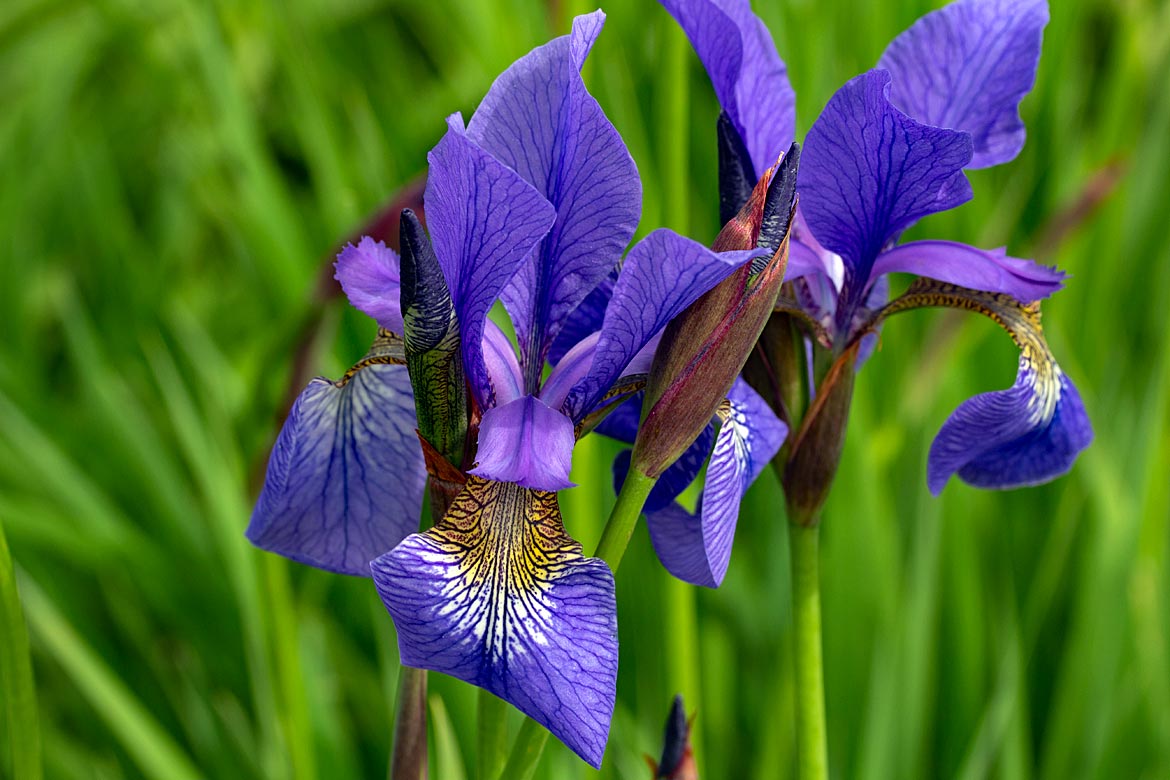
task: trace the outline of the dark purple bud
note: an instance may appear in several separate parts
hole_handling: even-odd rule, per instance
[[[682,694],[675,696],[664,729],[664,741],[661,757],[655,768],[654,780],[698,780],[698,774],[689,737],[691,725],[686,715]]]
[[[720,224],[724,225],[733,220],[750,198],[756,178],[749,153],[727,112],[722,111],[717,122]]]

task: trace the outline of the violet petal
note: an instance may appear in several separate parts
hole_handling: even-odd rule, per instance
[[[1047,0],[959,0],[926,15],[892,41],[877,64],[892,73],[891,100],[896,106],[922,123],[968,132],[973,136],[974,154],[967,168],[985,168],[1015,159],[1025,141],[1025,128],[1019,114],[1019,104],[1034,85],[1044,29],[1049,17]]]
[[[253,512],[246,536],[256,546],[323,569],[367,577],[369,560],[391,549],[418,526],[426,475],[422,453],[415,431],[415,407],[406,368],[398,365],[370,365],[358,370],[342,388],[324,378],[313,379],[295,402],[270,456],[264,487]]]

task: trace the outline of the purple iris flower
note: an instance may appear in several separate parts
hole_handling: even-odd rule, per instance
[[[466,127],[458,113],[449,118],[447,133],[430,153],[425,205],[431,243],[455,309],[472,424],[479,434],[463,465],[467,480],[444,518],[424,533],[416,533],[427,472],[416,429],[411,383],[394,347],[404,329],[398,256],[369,238],[340,252],[336,273],[352,304],[379,322],[380,335],[369,355],[339,382],[315,379],[297,401],[277,441],[247,536],[257,545],[323,569],[372,577],[397,629],[402,663],[449,674],[488,690],[537,720],[593,766],[601,763],[616,698],[617,628],[613,575],[603,560],[586,557],[562,524],[555,491],[567,488],[574,442],[641,386],[661,329],[701,295],[761,251],[716,252],[664,229],[652,232],[620,259],[639,222],[642,190],[635,165],[620,137],[582,81],[580,70],[605,20],[601,11],[575,19],[572,32],[530,52],[498,77]],[[779,422],[770,414],[729,414],[735,424],[722,426],[713,468],[741,472],[746,441]],[[501,300],[515,327],[516,347],[487,314]],[[719,491],[734,511],[740,491],[730,484]],[[759,401],[745,385],[729,404]]]
[[[857,346],[861,362],[872,348],[875,331],[887,315],[915,306],[952,306],[986,313],[1006,328],[1022,349],[1014,387],[980,395],[963,403],[945,423],[929,451],[928,486],[938,494],[953,474],[978,487],[1005,488],[1042,483],[1066,472],[1093,436],[1079,393],[1052,358],[1040,330],[1037,302],[1061,288],[1064,274],[1023,259],[950,241],[929,240],[899,243],[900,234],[924,216],[954,208],[973,197],[964,169],[989,167],[1014,159],[1024,144],[1025,132],[1017,107],[1034,82],[1048,10],[1045,0],[960,0],[923,17],[890,44],[875,69],[855,77],[834,94],[806,136],[798,179],[800,203],[787,277],[821,344],[838,353]],[[746,146],[743,177],[750,181],[794,140],[795,96],[769,34],[746,0],[660,0],[686,32],[708,72],[721,105]],[[900,300],[889,304],[888,274],[902,272],[926,279]]]

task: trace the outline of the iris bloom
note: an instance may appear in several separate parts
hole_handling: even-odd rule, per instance
[[[798,180],[800,204],[787,275],[810,335],[838,356],[850,351],[864,361],[879,325],[891,313],[923,306],[948,306],[984,313],[1006,329],[1021,349],[1016,382],[1010,389],[978,395],[962,404],[944,424],[929,453],[928,486],[937,495],[953,474],[977,487],[1006,488],[1042,483],[1066,472],[1093,435],[1078,391],[1055,362],[1040,330],[1038,302],[1062,287],[1063,273],[1006,254],[1003,249],[985,250],[949,241],[929,240],[899,243],[901,234],[922,217],[956,207],[973,197],[964,170],[993,166],[1015,158],[1026,138],[1017,106],[1033,85],[1048,11],[1044,0],[959,0],[921,19],[892,42],[873,69],[849,81],[834,94],[806,136]],[[721,105],[743,141],[742,180],[749,181],[794,139],[795,97],[770,36],[746,0],[660,0],[686,32],[711,79]],[[902,272],[919,276],[905,295],[889,304],[888,274]]]
[[[434,386],[426,392],[467,393],[472,435],[465,462],[430,466],[465,476],[465,484],[440,522],[415,534],[428,467],[418,441],[411,383],[400,358],[403,323],[398,256],[369,238],[339,254],[336,272],[352,304],[375,319],[382,330],[370,354],[338,382],[316,378],[298,399],[278,439],[247,536],[259,546],[324,569],[372,577],[397,627],[402,663],[453,675],[499,695],[544,725],[589,763],[600,766],[616,696],[617,634],[613,575],[604,561],[586,557],[562,524],[556,492],[568,487],[573,444],[643,380],[659,333],[670,319],[760,251],[715,252],[664,229],[650,233],[618,264],[639,220],[642,190],[634,163],[617,132],[582,82],[580,69],[605,20],[600,11],[574,20],[572,33],[533,50],[499,76],[466,127],[457,113],[430,156],[425,203],[430,239],[456,314],[465,387]],[[779,424],[766,408],[750,418],[733,412],[720,434],[713,470],[744,471],[739,446],[763,426]],[[512,319],[517,346],[486,315],[499,299]],[[736,390],[728,409],[745,402],[763,404],[746,385]],[[726,500],[738,505],[738,492],[725,490]]]

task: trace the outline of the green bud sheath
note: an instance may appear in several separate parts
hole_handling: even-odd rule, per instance
[[[459,340],[459,327],[452,299],[433,248],[415,214],[408,209],[403,211],[400,228],[401,242],[401,309],[403,313],[405,357],[414,394],[420,436],[451,465],[462,467],[465,456],[469,413]]]
[[[859,342],[848,348],[834,363],[827,373],[795,439],[782,480],[791,522],[806,526],[816,525],[821,508],[828,495],[842,454],[856,371],[855,364]]]

